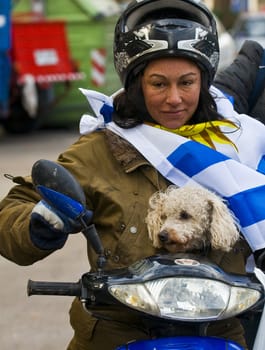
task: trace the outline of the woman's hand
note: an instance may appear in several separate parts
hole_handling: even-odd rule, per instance
[[[65,216],[65,215],[49,206],[46,202],[42,200],[36,204],[32,211],[31,215],[30,226],[30,236],[32,241],[35,246],[41,249],[46,250],[52,250],[59,249],[63,247],[67,239],[69,234],[74,233],[80,232],[82,226]]]

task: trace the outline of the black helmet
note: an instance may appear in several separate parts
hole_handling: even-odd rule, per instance
[[[195,61],[201,68],[207,72],[209,85],[211,84],[217,69],[219,58],[219,50],[218,37],[215,20],[212,14],[200,0],[133,0],[121,15],[115,27],[114,42],[114,66],[125,89],[128,85],[128,79],[132,76],[143,70],[148,61],[159,57],[172,56],[186,57]]]

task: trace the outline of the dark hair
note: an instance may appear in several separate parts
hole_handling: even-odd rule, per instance
[[[136,76],[132,77],[127,89],[122,91],[122,92],[114,98],[114,107],[113,120],[120,128],[132,128],[146,121],[155,122],[149,114],[147,110],[141,85],[141,77],[144,72],[139,72]],[[213,96],[210,94],[208,84],[208,74],[203,70],[201,70],[201,88],[198,106],[193,116],[188,123],[195,124],[210,121],[219,120],[224,118],[217,112],[217,107]]]
[[[131,128],[143,123],[143,122],[151,119],[148,112],[146,108],[143,92],[142,93],[141,81],[142,71],[135,76],[130,79],[130,83],[127,89],[122,91],[121,93],[114,98],[114,110],[112,119],[116,124],[122,128]]]

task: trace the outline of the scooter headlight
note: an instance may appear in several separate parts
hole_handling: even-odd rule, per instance
[[[261,298],[261,294],[258,290],[237,286],[232,286],[216,280],[187,277],[172,277],[170,278],[163,278],[142,283],[130,284],[112,285],[109,289],[110,293],[123,304],[142,312],[163,318],[187,321],[194,321],[214,320],[228,318],[246,310],[255,304]]]

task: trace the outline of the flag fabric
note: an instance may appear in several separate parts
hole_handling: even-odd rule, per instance
[[[224,125],[224,131],[232,143],[219,143],[215,140],[215,149],[177,134],[147,125],[142,124],[130,129],[122,129],[112,122],[104,124],[100,123],[99,127],[106,127],[132,144],[164,177],[177,186],[194,185],[200,185],[213,191],[225,199],[239,221],[242,233],[252,249],[254,251],[265,247],[265,177],[264,173],[265,167],[265,125],[246,115],[240,115],[235,112],[230,102],[219,90],[212,87],[211,91],[216,100],[219,113],[240,127],[229,131]],[[85,116],[81,118],[80,129],[81,133],[85,134],[92,131],[86,125],[90,125],[89,116]],[[100,103],[112,107],[111,98]],[[89,91],[87,95],[88,100],[93,99]]]

